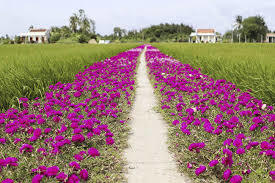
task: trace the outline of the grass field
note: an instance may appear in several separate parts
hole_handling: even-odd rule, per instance
[[[160,43],[152,45],[159,48],[161,52],[165,53],[175,58],[184,63],[189,64],[193,67],[197,68],[201,68],[203,73],[206,74],[215,79],[225,79],[237,85],[241,90],[252,90],[252,94],[256,97],[271,105],[275,105],[275,44],[187,44]]]
[[[0,111],[9,107],[17,106],[19,97],[27,97],[31,99],[42,96],[48,90],[48,86],[57,82],[61,82],[64,83],[73,81],[75,74],[83,69],[85,65],[90,65],[96,61],[102,60],[108,57],[115,56],[116,54],[137,46],[137,44],[113,44],[105,45],[59,44],[52,45],[6,45],[0,46]]]

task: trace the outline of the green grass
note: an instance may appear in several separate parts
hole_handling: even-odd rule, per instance
[[[151,44],[160,49],[160,51],[173,57],[184,63],[189,64],[195,68],[201,68],[203,73],[206,74],[215,79],[225,79],[235,84],[244,91],[249,89],[252,90],[252,94],[256,97],[271,105],[275,105],[275,44],[210,44],[168,43]]]
[[[85,65],[88,66],[97,61],[116,55],[116,54],[138,46],[138,44],[119,44],[99,45],[77,44],[48,44],[46,45],[4,45],[0,46],[0,111],[8,108],[17,106],[18,98],[23,97],[27,97],[31,99],[42,96],[48,90],[48,86],[55,83],[60,82],[64,83],[73,81],[75,74],[83,69]]]

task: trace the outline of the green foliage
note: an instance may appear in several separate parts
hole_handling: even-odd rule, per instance
[[[242,34],[247,36],[250,42],[255,41],[259,42],[261,41],[261,37],[262,35],[263,39],[268,31],[268,29],[265,22],[264,18],[260,16],[252,16],[254,17],[249,17],[243,20],[242,25],[243,25]]]
[[[51,44],[52,43],[55,43],[60,40],[61,36],[61,34],[59,33],[52,32],[49,40]]]
[[[14,38],[15,43],[19,44],[23,43],[22,42],[19,36],[15,36],[15,40]]]
[[[80,34],[78,37],[78,42],[81,43],[88,43],[89,39],[89,37],[83,34]]]
[[[161,44],[152,44],[157,47],[163,52],[179,60],[196,68],[201,68],[203,73],[206,74],[215,79],[225,79],[235,84],[242,90],[252,90],[252,94],[256,97],[271,105],[275,106],[275,69],[274,71],[275,63],[275,51],[274,53],[275,45],[273,44],[199,44]]]
[[[94,62],[116,55],[118,53],[137,46],[137,44],[124,44],[114,45],[110,44],[106,45],[58,44],[53,45],[49,44],[47,45],[4,45],[0,46],[0,111],[7,108],[18,105],[17,99],[21,97],[26,97],[33,99],[36,97],[41,97],[47,91],[50,84],[54,84],[59,81],[63,83],[74,81],[74,75],[82,69],[85,65],[89,66]]]

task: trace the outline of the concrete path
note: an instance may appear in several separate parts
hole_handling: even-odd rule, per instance
[[[137,78],[137,83],[138,85],[136,93],[136,97],[131,114],[132,119],[130,123],[132,131],[128,142],[130,147],[126,151],[126,157],[128,161],[128,172],[126,175],[129,183],[191,183],[187,177],[181,176],[177,169],[175,162],[168,151],[167,138],[167,132],[168,128],[165,121],[161,118],[160,114],[156,113],[152,108],[157,105],[157,103],[153,93],[153,89],[149,81],[146,70],[145,55],[145,50],[141,56],[141,61],[138,69]]]

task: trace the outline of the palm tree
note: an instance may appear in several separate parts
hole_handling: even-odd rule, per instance
[[[73,33],[76,33],[77,32],[78,20],[79,22],[78,17],[76,14],[72,14],[74,15],[70,17],[70,27]]]
[[[236,28],[238,33],[239,42],[240,44],[241,35],[242,23],[243,19],[242,16],[238,15],[235,17],[235,23],[234,28]]]

